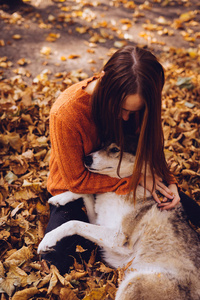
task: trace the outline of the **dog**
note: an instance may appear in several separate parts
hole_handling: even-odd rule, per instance
[[[70,221],[63,224],[45,235],[38,248],[38,253],[45,251],[49,251],[56,243],[64,237],[77,234],[98,244],[102,249],[104,260],[111,266],[115,268],[121,267],[129,265],[125,272],[125,277],[119,285],[116,295],[116,300],[129,300],[133,299],[154,300],[187,300],[200,300],[200,244],[199,235],[189,224],[181,204],[177,205],[173,210],[167,211],[161,211],[157,206],[150,193],[146,190],[146,199],[144,199],[144,189],[139,185],[136,192],[136,203],[135,205],[126,200],[126,196],[116,194],[112,192],[95,195],[74,194],[69,191],[62,194],[50,198],[49,202],[54,205],[64,205],[81,197],[83,198],[91,224],[78,221]],[[115,144],[111,144],[109,147],[93,153],[86,158],[86,166],[90,171],[115,177],[126,177],[132,174],[135,158],[132,154],[124,152],[119,174],[117,174],[117,168],[119,160],[120,150]]]

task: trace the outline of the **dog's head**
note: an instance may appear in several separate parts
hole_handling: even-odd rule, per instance
[[[85,158],[84,162],[89,171],[105,175],[109,175],[111,177],[115,177],[119,178],[117,171],[118,166],[120,157],[120,150],[118,146],[113,143],[108,146],[98,151],[94,152],[87,156]],[[119,174],[121,178],[130,176],[132,175],[135,158],[135,156],[129,153],[125,152],[124,151],[120,167]]]

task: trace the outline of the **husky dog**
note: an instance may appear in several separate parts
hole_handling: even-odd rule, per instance
[[[64,205],[69,202],[77,199],[83,197],[91,224],[86,223],[79,221],[70,221],[63,224],[45,235],[38,248],[38,253],[50,250],[58,241],[67,236],[77,234],[98,244],[102,249],[105,261],[111,266],[115,268],[121,267],[129,265],[125,272],[125,276],[119,286],[116,296],[116,300],[130,300],[134,299],[153,300],[200,300],[200,242],[198,234],[189,226],[181,204],[177,205],[173,210],[167,211],[161,211],[148,191],[146,191],[147,200],[144,200],[144,189],[139,185],[136,192],[137,201],[135,205],[126,200],[126,196],[118,195],[112,192],[95,195],[76,194],[68,192],[50,198],[49,202],[54,205]],[[115,144],[111,144],[109,147],[93,153],[86,158],[86,166],[90,171],[108,175],[114,177],[118,177],[117,173],[117,169],[119,158],[119,149]],[[131,154],[124,152],[120,169],[120,177],[130,176],[132,173],[135,157]]]

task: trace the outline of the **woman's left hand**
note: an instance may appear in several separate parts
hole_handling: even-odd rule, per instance
[[[173,200],[169,201],[170,200],[165,197],[163,198],[162,202],[158,204],[158,207],[162,210],[168,210],[174,208],[180,201],[180,199],[177,186],[176,184],[170,184],[168,187],[173,194],[174,196]]]

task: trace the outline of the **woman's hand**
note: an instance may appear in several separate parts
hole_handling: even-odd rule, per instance
[[[170,184],[168,187],[173,194],[174,196],[172,201],[170,201],[165,197],[159,205],[158,203],[158,207],[162,210],[168,210],[174,208],[180,201],[180,197],[178,191],[177,185],[175,184]]]
[[[178,195],[178,190],[176,184],[172,184],[167,187],[162,181],[162,180],[159,176],[155,175],[155,186],[153,191],[152,192],[153,184],[153,180],[152,176],[148,175],[147,177],[146,175],[146,189],[150,191],[151,192],[154,199],[159,205],[159,206],[162,210],[165,209],[170,209],[174,207],[180,200],[179,193]],[[142,176],[140,183],[140,186],[141,184],[144,188],[144,176]],[[158,197],[158,194],[162,194],[164,197],[162,200]]]

